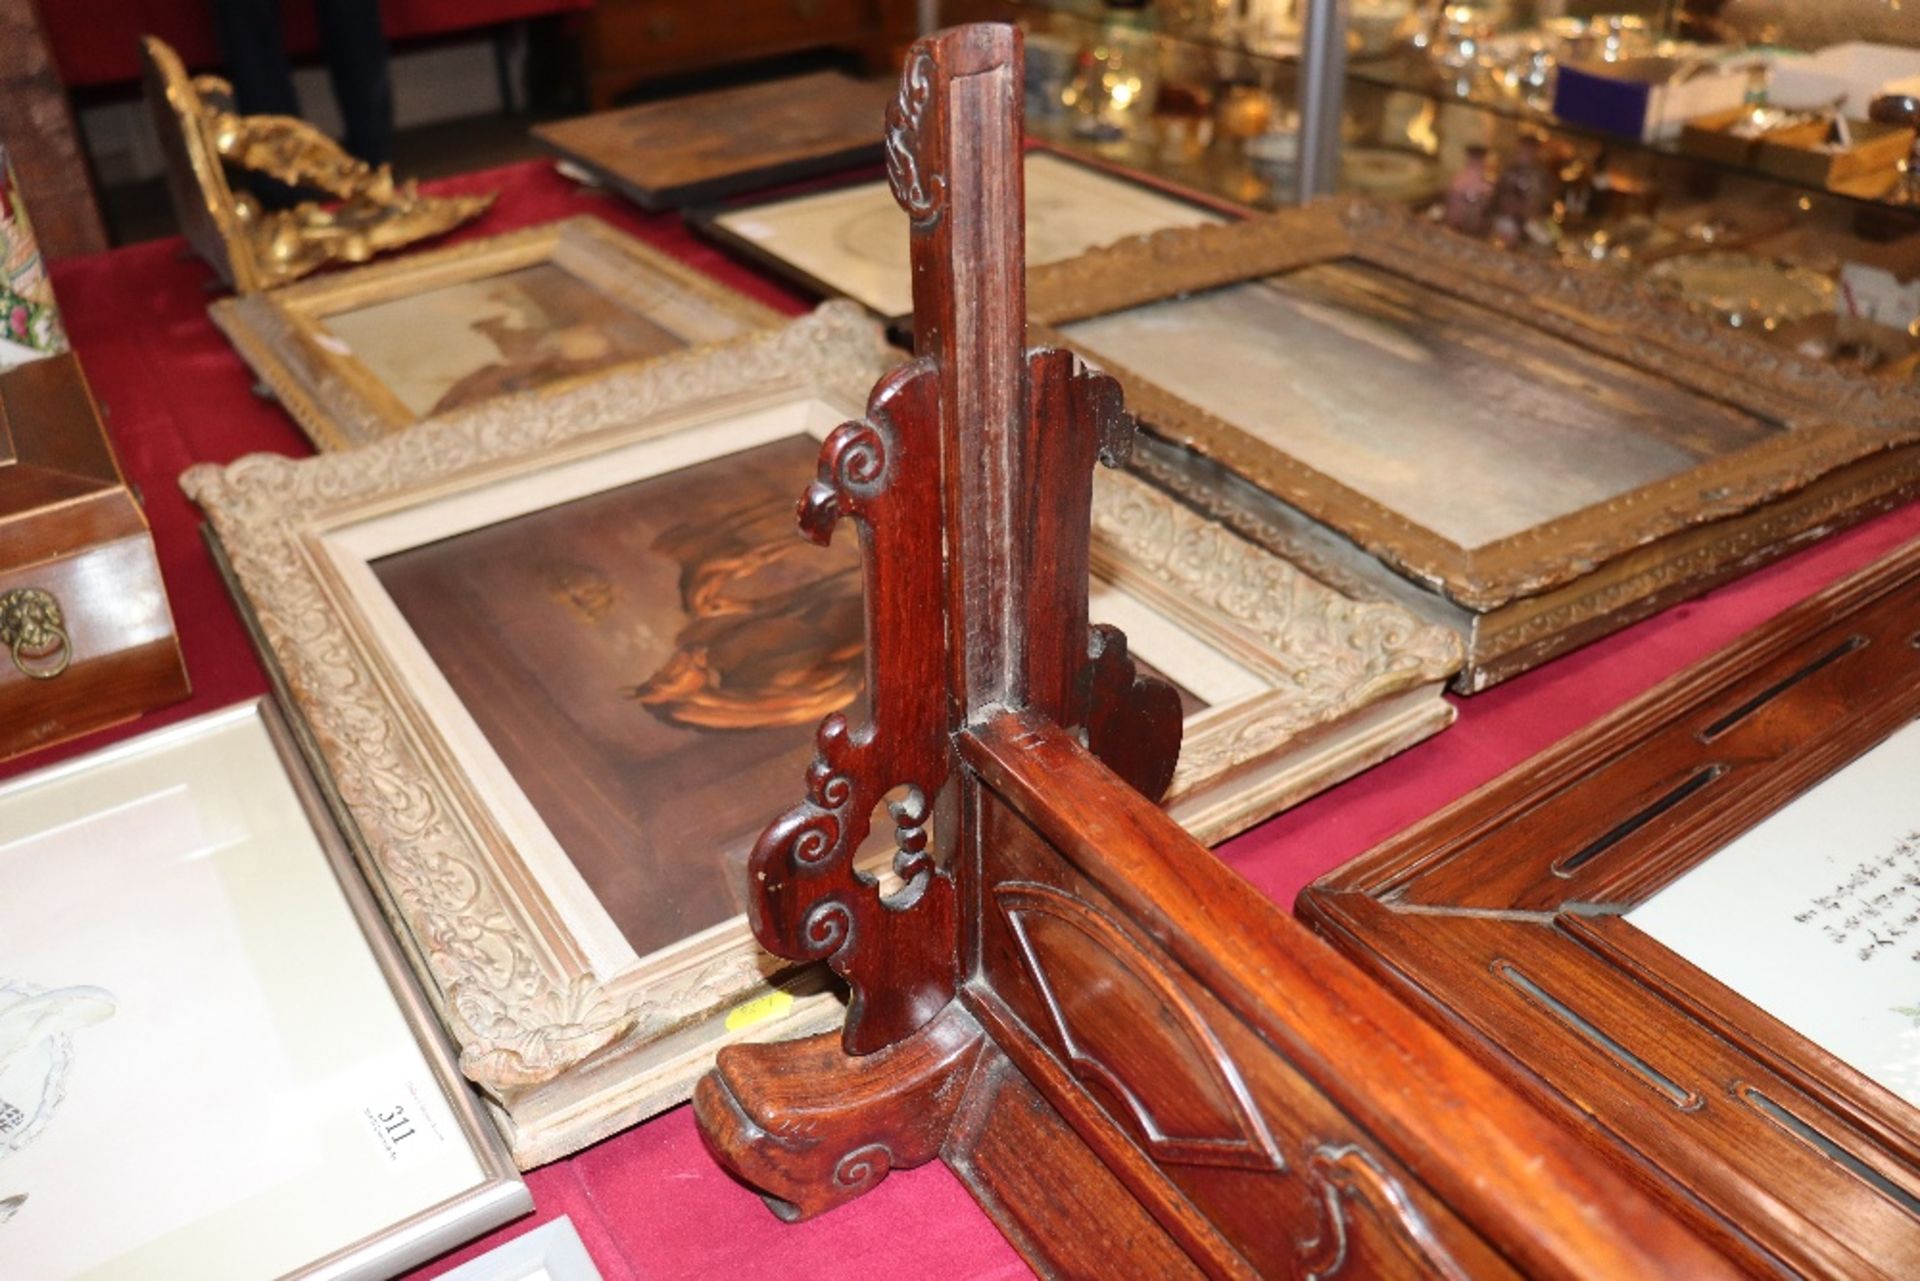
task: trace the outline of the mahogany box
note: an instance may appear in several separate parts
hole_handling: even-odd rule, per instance
[[[63,354],[18,366],[0,375],[0,759],[6,759],[187,697],[189,687],[148,524],[139,503],[123,477],[75,356]]]

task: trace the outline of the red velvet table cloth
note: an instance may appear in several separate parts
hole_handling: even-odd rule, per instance
[[[54,265],[54,281],[70,331],[131,481],[144,493],[195,693],[188,703],[0,767],[0,778],[268,691],[266,677],[199,535],[199,518],[174,481],[194,461],[228,462],[254,450],[300,455],[309,449],[284,411],[252,394],[250,374],[205,315],[211,272],[170,239]],[[699,1144],[688,1109],[681,1108],[529,1176],[537,1214],[420,1271],[423,1279],[556,1215],[570,1214],[607,1281],[724,1277],[732,1281],[792,1281],[796,1278],[980,1279],[1025,1276],[1029,1272],[941,1165],[895,1173],[863,1199],[810,1224],[783,1225],[714,1166]],[[1290,904],[1301,886],[1733,639],[1785,607],[1920,534],[1920,503],[1893,512],[1483,694],[1457,701],[1459,721],[1435,738],[1226,844],[1220,855],[1278,903]],[[436,185],[442,191],[502,190],[493,211],[458,236],[482,236],[582,212],[593,213],[786,312],[803,311],[804,302],[692,237],[674,215],[645,216],[610,197],[580,190],[535,162]]]

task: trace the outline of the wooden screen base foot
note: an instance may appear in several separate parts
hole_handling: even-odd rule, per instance
[[[776,1215],[791,1222],[810,1218],[867,1192],[894,1168],[912,1168],[938,1156],[986,1041],[980,1026],[956,1001],[914,1036],[867,1056],[847,1056],[836,1032],[784,1043],[733,1045],[720,1052],[715,1070],[699,1081],[692,1100],[703,1140],[723,1167],[760,1192]]]

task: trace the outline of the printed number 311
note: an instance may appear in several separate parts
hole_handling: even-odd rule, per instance
[[[396,1105],[389,1109],[375,1113],[375,1120],[389,1139],[396,1144],[414,1134],[413,1124],[402,1105]]]

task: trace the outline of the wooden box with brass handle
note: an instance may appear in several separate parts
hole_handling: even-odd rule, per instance
[[[189,686],[145,514],[123,477],[75,357],[66,353],[25,364],[0,374],[0,760],[133,717],[187,696]]]

